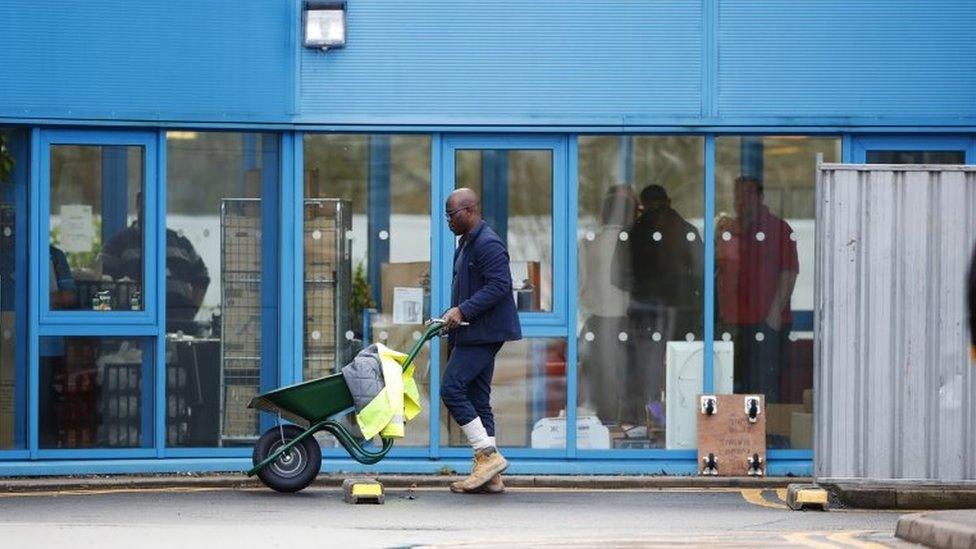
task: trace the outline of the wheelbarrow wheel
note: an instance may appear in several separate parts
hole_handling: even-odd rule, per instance
[[[276,491],[288,493],[297,492],[308,486],[316,478],[321,466],[321,451],[315,436],[308,436],[290,450],[257,472],[258,476],[264,484]],[[256,465],[272,454],[279,448],[300,436],[305,431],[293,425],[286,425],[282,427],[274,427],[266,431],[259,439],[255,445],[252,456],[253,464]]]

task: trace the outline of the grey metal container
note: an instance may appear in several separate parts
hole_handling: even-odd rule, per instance
[[[847,480],[958,482],[976,479],[976,401],[973,364],[969,361],[965,279],[976,235],[976,166],[821,164],[817,180],[815,323],[815,475],[820,482]]]

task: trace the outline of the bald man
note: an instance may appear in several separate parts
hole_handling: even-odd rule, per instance
[[[465,434],[474,452],[474,466],[468,477],[451,485],[452,493],[500,493],[505,490],[501,475],[509,464],[497,449],[493,414],[490,404],[490,396],[495,357],[505,341],[522,339],[514,298],[508,254],[504,241],[482,220],[478,195],[470,189],[462,188],[452,192],[446,203],[446,216],[450,230],[460,238],[455,252],[451,292],[451,308],[443,316],[449,331],[449,356],[441,386],[441,398],[453,418]],[[469,324],[458,329],[464,321]]]

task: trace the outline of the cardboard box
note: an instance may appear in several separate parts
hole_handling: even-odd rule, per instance
[[[803,411],[809,413],[813,412],[813,389],[807,389],[803,391],[802,396]]]
[[[776,403],[767,405],[766,410],[767,417],[766,422],[767,433],[771,435],[779,435],[789,437],[792,429],[792,414],[796,412],[803,412],[803,404],[782,404]]]
[[[531,286],[531,294],[530,305],[527,307],[523,306],[520,310],[537,311],[541,310],[541,264],[537,261],[511,261],[510,265],[513,287],[516,297],[516,301],[518,304],[518,291],[523,289],[526,285],[526,280]]]
[[[795,449],[808,449],[813,447],[813,414],[805,412],[794,412],[791,417],[791,431],[790,435],[791,447]]]

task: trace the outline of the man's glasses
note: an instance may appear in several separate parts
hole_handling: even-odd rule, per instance
[[[452,210],[447,211],[445,215],[447,220],[451,220],[454,216],[457,213],[461,211],[469,208],[469,206],[461,206],[463,207],[459,207]]]

